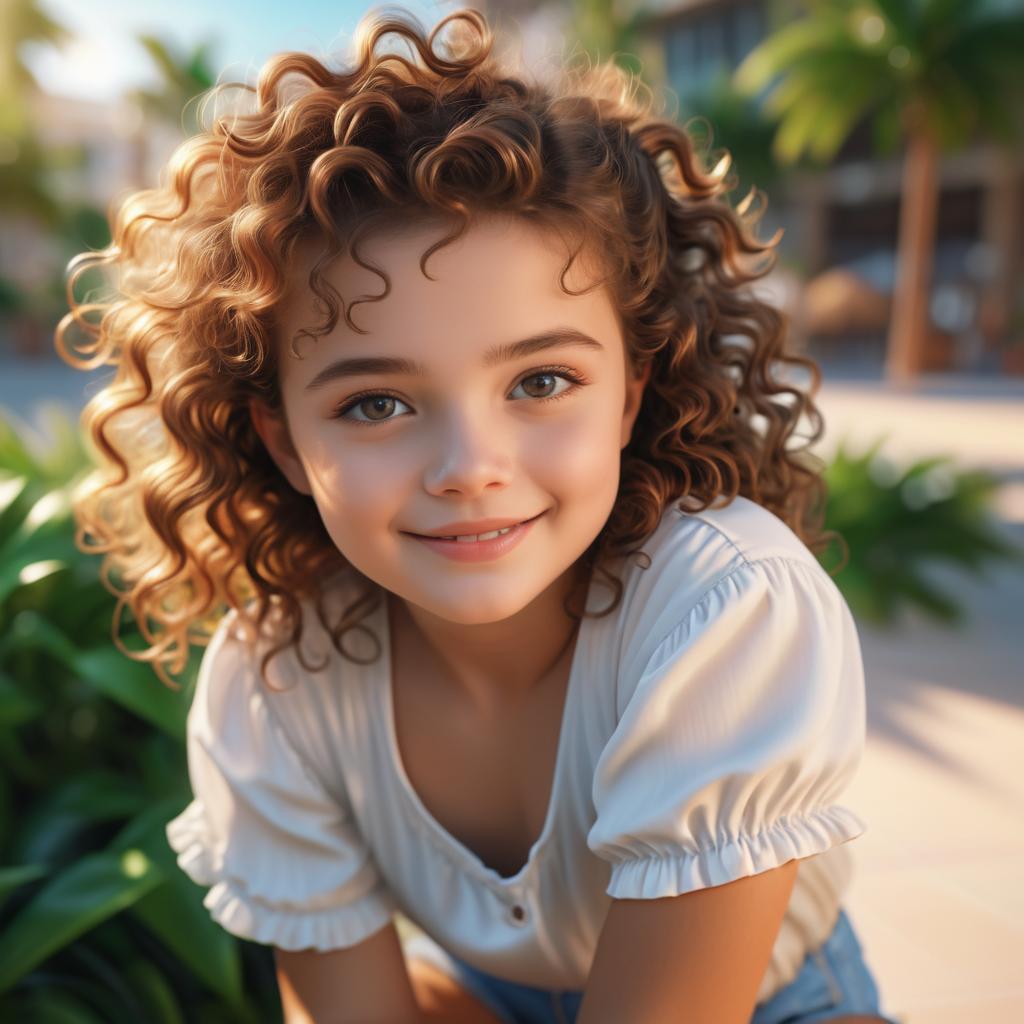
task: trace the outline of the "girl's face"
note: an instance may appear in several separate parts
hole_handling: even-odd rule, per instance
[[[364,242],[361,252],[390,276],[392,291],[383,301],[361,303],[351,315],[366,334],[351,332],[342,318],[332,334],[296,342],[301,360],[290,355],[291,337],[322,319],[307,284],[313,249],[295,263],[292,292],[281,313],[280,380],[287,428],[254,402],[252,420],[279,467],[296,489],[313,497],[328,532],[342,554],[359,571],[402,598],[447,621],[468,625],[495,622],[513,616],[567,574],[605,525],[618,491],[620,450],[628,443],[646,378],[632,379],[616,313],[603,287],[575,297],[562,292],[557,281],[567,253],[557,239],[517,218],[491,217],[476,223],[462,238],[430,255],[427,279],[418,268],[421,253],[444,232],[421,225]],[[487,561],[452,560],[412,534],[458,533],[449,525],[497,517],[517,522],[539,516],[511,550]],[[382,291],[382,279],[344,257],[326,275],[346,301]],[[593,281],[580,256],[565,281],[576,292]],[[345,366],[351,360],[403,361],[403,367]]]

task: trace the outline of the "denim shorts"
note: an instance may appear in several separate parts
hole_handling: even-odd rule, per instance
[[[845,911],[841,909],[836,924],[822,947],[808,954],[797,976],[765,1002],[757,1005],[750,1024],[812,1024],[854,1014],[874,1015],[888,1024],[903,1024],[880,1011],[878,990],[874,977],[864,961],[860,944]],[[451,955],[423,933],[417,933],[403,945],[407,959],[420,958],[441,969],[482,1002],[505,1024],[574,1024],[583,996],[580,991],[555,991],[513,983],[482,972]]]

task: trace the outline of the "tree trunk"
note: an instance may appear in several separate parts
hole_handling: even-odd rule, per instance
[[[1009,147],[994,147],[983,199],[982,222],[982,240],[995,259],[991,271],[983,280],[982,311],[979,319],[986,349],[996,351],[1008,338],[1015,297],[1014,289],[1018,276],[1018,263],[1021,249],[1019,238],[1022,210],[1017,158]]]
[[[886,379],[898,383],[913,381],[921,371],[930,332],[929,302],[933,264],[938,204],[938,148],[926,130],[918,129],[909,133],[903,176],[893,308],[887,345]]]

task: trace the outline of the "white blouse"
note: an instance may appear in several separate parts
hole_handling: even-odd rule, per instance
[[[508,878],[489,867],[434,820],[412,787],[399,756],[392,709],[387,610],[383,599],[365,622],[381,641],[379,660],[360,666],[338,655],[309,605],[302,645],[311,665],[328,658],[326,671],[306,673],[292,650],[273,657],[267,672],[278,693],[259,682],[258,659],[266,642],[247,642],[235,612],[224,617],[204,655],[188,719],[187,750],[193,801],[166,829],[181,868],[208,891],[203,905],[232,934],[286,949],[350,947],[385,926],[397,909],[450,951],[481,970],[517,983],[557,990],[583,990],[604,919],[612,898],[654,899],[723,884],[800,859],[797,879],[757,1001],[762,1003],[797,975],[806,954],[819,948],[833,927],[852,871],[847,842],[866,831],[862,819],[837,801],[855,773],[863,753],[866,720],[863,668],[855,621],[835,584],[799,538],[774,514],[742,496],[729,505],[693,513],[671,506],[643,548],[651,558],[649,568],[633,557],[619,563],[624,595],[612,615],[582,619],[567,687],[550,802],[543,827],[520,871]],[[586,599],[590,612],[606,608],[612,592],[596,573]],[[346,649],[367,660],[377,648],[357,629],[342,638]]]

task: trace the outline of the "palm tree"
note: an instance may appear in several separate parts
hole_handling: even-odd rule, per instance
[[[622,67],[636,74],[641,74],[645,60],[653,60],[655,51],[645,31],[652,16],[643,4],[631,4],[628,13],[622,10],[623,5],[612,0],[574,0],[569,6],[568,29],[571,38],[578,40],[584,51],[597,59],[612,59]]]
[[[727,150],[731,157],[731,168],[737,182],[729,194],[741,200],[753,186],[765,190],[777,184],[782,169],[776,160],[772,146],[775,126],[756,101],[738,92],[733,85],[731,74],[724,69],[699,90],[680,93],[680,117],[688,123],[691,116],[705,120],[710,127],[710,144]],[[700,143],[708,145],[692,128],[690,132]]]
[[[890,153],[903,138],[906,144],[898,245],[898,271],[887,348],[886,375],[891,381],[914,379],[923,365],[928,326],[928,308],[937,217],[939,151],[964,147],[980,132],[1008,145],[1020,135],[1019,107],[1024,59],[1024,0],[807,0],[808,14],[768,36],[743,62],[734,76],[737,87],[751,96],[782,76],[765,100],[766,109],[780,120],[773,149],[780,162],[789,163],[805,151],[821,163],[830,160],[864,117],[870,117],[877,150]]]
[[[197,105],[191,102],[212,87],[216,78],[211,62],[212,42],[204,42],[183,53],[177,53],[164,41],[152,35],[139,35],[138,40],[150,56],[160,75],[160,87],[155,90],[138,89],[129,93],[127,98],[137,104],[143,115],[134,139],[134,177],[137,185],[144,186],[147,157],[147,134],[145,126],[149,119],[155,118],[179,129],[185,137],[195,134],[199,127]]]
[[[5,218],[15,215],[33,220],[41,231],[57,231],[64,215],[63,206],[52,190],[47,173],[57,157],[41,143],[32,119],[29,96],[40,88],[22,57],[23,44],[31,42],[49,43],[59,47],[71,39],[71,33],[42,10],[37,0],[0,0],[0,105],[0,212]],[[0,317],[9,322],[9,330],[19,349],[36,354],[41,348],[42,330],[39,307],[43,299],[36,289],[19,280],[0,276]],[[14,232],[14,247],[18,246],[18,229],[7,223],[3,233]]]
[[[197,110],[189,101],[213,87],[216,77],[211,62],[211,53],[215,44],[209,41],[197,45],[188,52],[178,54],[163,40],[151,35],[139,35],[138,40],[147,51],[160,73],[162,88],[158,91],[137,90],[131,94],[146,113],[179,125],[187,137],[198,130]]]
[[[0,36],[0,210],[29,214],[46,227],[53,227],[60,218],[59,204],[49,190],[45,177],[47,157],[33,128],[29,106],[29,95],[38,90],[38,84],[21,57],[23,43],[42,42],[60,46],[71,40],[71,32],[41,10],[36,0],[0,0],[0,22],[5,26]]]
[[[60,46],[71,38],[69,30],[48,16],[41,8],[37,0],[0,0],[0,23],[5,27],[0,36],[0,137],[8,139],[22,139],[29,131],[30,127],[26,99],[27,94],[37,88],[34,77],[22,60],[21,47],[25,42],[44,42]]]

